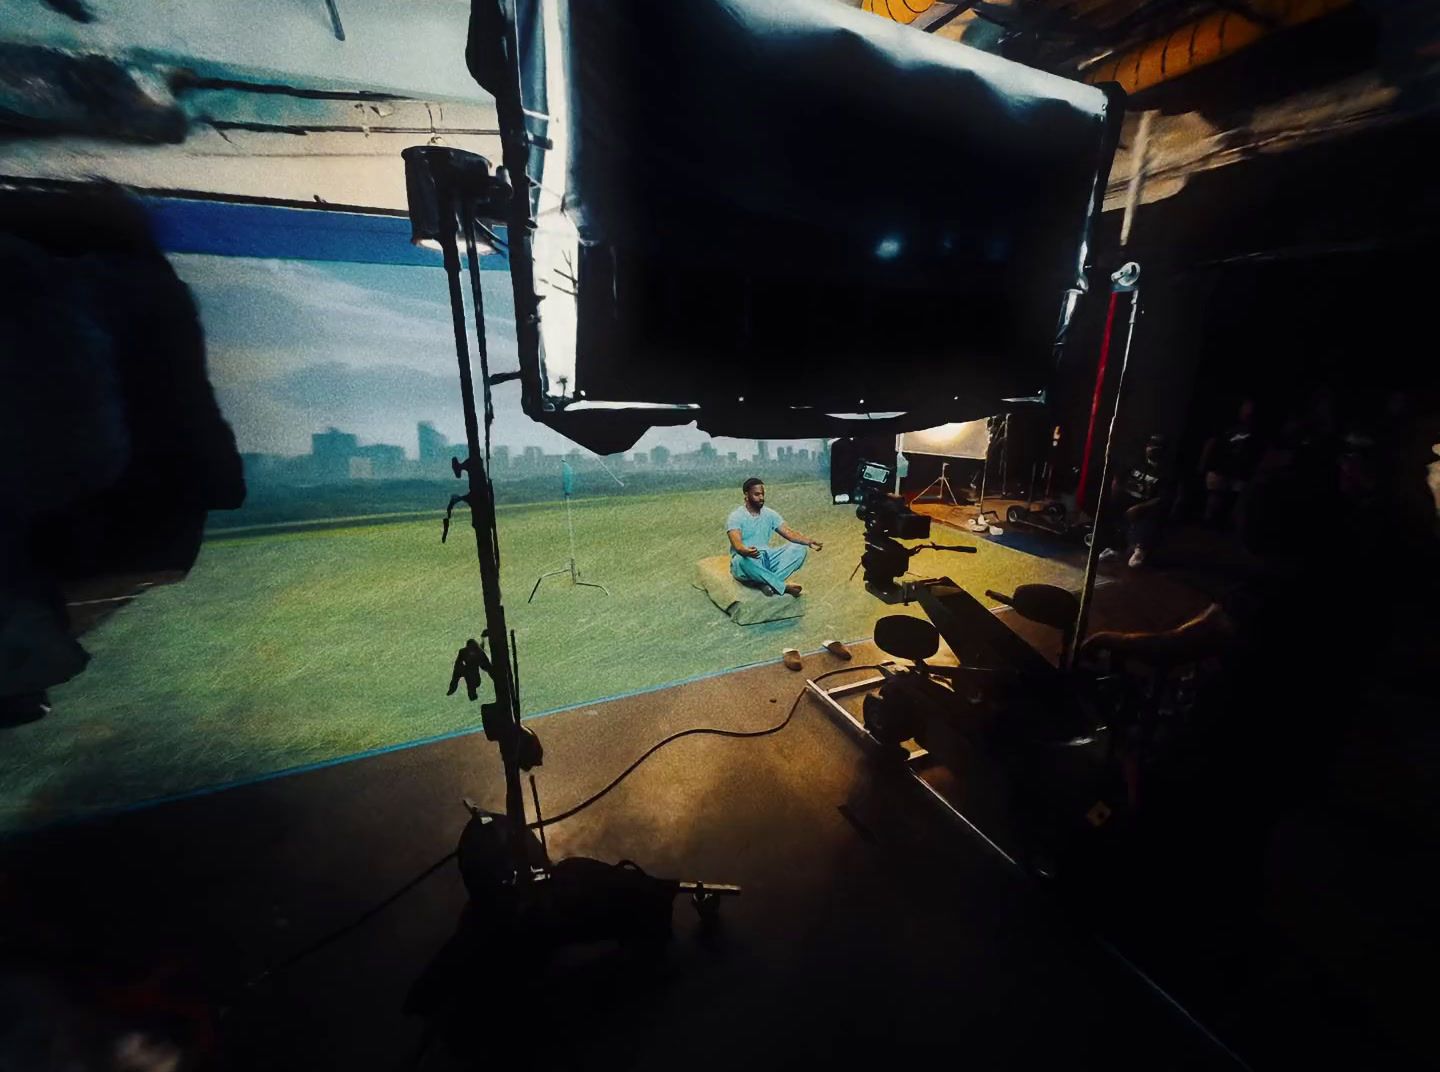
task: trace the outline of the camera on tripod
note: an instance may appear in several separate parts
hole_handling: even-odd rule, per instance
[[[930,534],[931,518],[912,511],[901,496],[890,490],[894,475],[893,467],[869,460],[859,462],[855,478],[853,497],[856,504],[856,515],[864,524],[868,544],[871,538],[914,539],[927,539]]]
[[[897,541],[926,539],[930,535],[931,519],[910,509],[902,497],[889,489],[895,473],[893,467],[880,462],[861,460],[857,466],[851,499],[856,503],[856,516],[866,525],[864,550],[856,570],[863,569],[865,586],[873,595],[888,603],[908,603],[914,598],[917,586],[929,583],[925,581],[903,583],[896,580],[907,571],[909,559],[923,548],[974,553],[974,547],[944,546],[930,543],[908,548]],[[846,501],[844,495],[836,495],[836,502]]]

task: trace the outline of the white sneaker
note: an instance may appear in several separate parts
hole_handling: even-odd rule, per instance
[[[1099,561],[1106,562],[1110,561],[1118,557],[1118,553],[1116,549],[1112,548],[1105,548],[1100,553],[1098,557]]]
[[[1143,548],[1137,546],[1132,553],[1127,564],[1132,568],[1139,568],[1144,564],[1145,554]]]

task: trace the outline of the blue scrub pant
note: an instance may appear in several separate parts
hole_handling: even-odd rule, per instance
[[[767,585],[778,595],[785,591],[786,579],[799,570],[806,560],[808,548],[804,545],[787,543],[779,548],[763,548],[758,559],[732,553],[731,562],[732,575],[743,583],[754,585]]]

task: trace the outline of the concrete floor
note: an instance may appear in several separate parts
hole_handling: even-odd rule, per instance
[[[741,883],[744,896],[724,906],[720,940],[702,943],[690,906],[677,901],[675,942],[659,969],[641,969],[601,956],[552,971],[520,1025],[477,1007],[457,1037],[435,1043],[423,1061],[426,1069],[474,1067],[512,1049],[517,1032],[533,1041],[527,1063],[541,1067],[769,1067],[801,1061],[809,1067],[849,1057],[942,1058],[976,1068],[1204,1068],[1229,1066],[1207,1037],[908,781],[878,770],[862,747],[806,697],[786,731],[758,740],[691,737],[663,750],[603,802],[550,831],[550,854],[635,859],[653,874]],[[0,875],[9,992],[25,1007],[32,1042],[52,1027],[73,1040],[111,1036],[147,1009],[169,1008],[172,1021],[213,1030],[213,1067],[286,1069],[410,1067],[423,1027],[400,1011],[408,986],[451,933],[465,898],[452,864],[359,930],[248,992],[236,985],[361,912],[452,849],[466,818],[461,797],[499,808],[502,782],[493,745],[471,736],[50,831],[4,844]],[[662,735],[695,725],[758,729],[782,718],[807,675],[842,665],[824,654],[810,657],[805,676],[773,664],[535,720],[547,752],[539,783],[546,810],[553,813],[586,796]],[[507,965],[477,962],[476,976],[506,987]]]

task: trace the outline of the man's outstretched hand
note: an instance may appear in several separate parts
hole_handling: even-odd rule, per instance
[[[809,546],[818,552],[819,551],[823,550],[823,544],[821,541],[813,539],[809,541]]]

